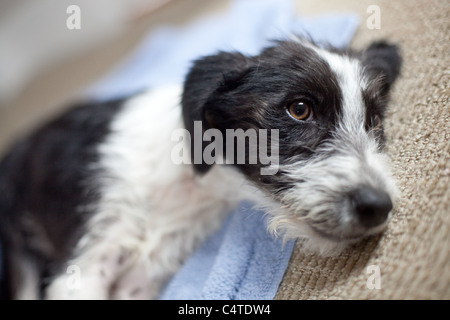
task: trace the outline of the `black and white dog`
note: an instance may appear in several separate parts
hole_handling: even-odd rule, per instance
[[[268,230],[288,238],[303,238],[306,246],[321,252],[336,252],[344,246],[385,229],[396,195],[396,190],[384,150],[383,122],[389,91],[399,72],[401,61],[396,46],[381,42],[374,43],[362,52],[346,52],[323,48],[303,39],[295,38],[288,41],[279,41],[256,56],[249,57],[236,52],[222,52],[195,61],[182,88],[166,88],[115,101],[77,105],[13,147],[0,164],[0,229],[5,277],[5,298],[91,299],[145,299],[157,297],[159,290],[199,242],[219,226],[223,217],[243,199],[249,199],[267,209]],[[232,130],[265,132],[267,145],[263,146],[259,137],[257,146],[244,136],[244,162],[236,156],[238,142],[229,152],[230,141],[219,143],[219,135]],[[201,157],[209,148],[218,165]],[[189,152],[178,151],[175,141],[185,143]],[[271,155],[264,159],[258,155],[263,147]],[[174,139],[174,131],[181,129],[182,135]],[[256,161],[248,161],[253,154],[258,154]]]

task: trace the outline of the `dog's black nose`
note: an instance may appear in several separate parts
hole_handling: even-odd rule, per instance
[[[384,191],[370,187],[364,186],[355,191],[352,195],[352,202],[354,207],[354,211],[357,216],[360,223],[364,226],[368,228],[377,226],[385,222],[391,209],[392,211],[393,205],[390,196]]]

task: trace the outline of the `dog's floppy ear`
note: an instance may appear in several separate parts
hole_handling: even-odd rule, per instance
[[[204,173],[208,171],[212,165],[205,163],[202,158],[201,163],[194,163],[194,152],[199,152],[199,150],[194,150],[195,142],[201,146],[201,153],[210,142],[204,142],[202,137],[195,137],[194,132],[194,121],[201,121],[203,133],[206,130],[214,127],[212,118],[208,114],[205,107],[210,99],[214,96],[220,95],[235,88],[242,77],[248,68],[249,59],[245,56],[236,52],[219,52],[218,54],[207,56],[195,61],[185,79],[182,101],[183,117],[185,128],[189,131],[191,138],[191,160],[194,166],[195,171],[199,173]],[[194,139],[200,140],[202,141],[194,141]]]
[[[397,45],[390,44],[384,41],[378,41],[371,44],[367,49],[362,52],[361,59],[366,72],[370,74],[375,78],[380,78],[382,85],[382,89],[384,94],[388,93],[392,85],[398,76],[400,72],[402,61]]]

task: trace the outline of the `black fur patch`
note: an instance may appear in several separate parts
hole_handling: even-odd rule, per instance
[[[342,96],[336,78],[329,65],[312,50],[296,42],[277,42],[275,46],[265,49],[260,55],[253,57],[246,57],[237,53],[232,54],[222,53],[199,60],[194,65],[187,77],[183,99],[183,112],[186,128],[193,134],[193,121],[203,121],[203,128],[215,128],[221,130],[225,137],[225,129],[278,129],[281,148],[280,153],[280,162],[295,155],[309,156],[311,151],[327,136],[337,120],[341,107]],[[315,116],[313,120],[300,123],[292,120],[285,110],[294,101],[303,101],[311,105]],[[241,170],[259,180],[260,166],[252,166],[241,165]],[[194,166],[198,172],[206,172],[210,166],[204,163]]]
[[[382,124],[385,116],[385,112],[389,98],[390,89],[392,85],[397,78],[400,72],[402,61],[398,47],[380,40],[371,44],[360,56],[361,61],[366,75],[371,80],[369,86],[362,93],[364,102],[367,109],[366,128],[371,130],[380,120]],[[385,140],[382,125],[381,125],[377,132],[380,143],[384,146]]]
[[[81,209],[96,199],[97,195],[91,179],[96,173],[89,169],[89,165],[98,160],[97,147],[109,132],[109,124],[123,103],[123,99],[104,103],[80,105],[74,107],[15,145],[0,163],[0,233],[3,245],[6,273],[12,275],[18,271],[12,251],[25,253],[36,264],[43,276],[48,276],[69,256],[78,238],[81,234],[83,224],[89,213]],[[14,284],[8,284],[6,297],[11,296],[11,288]]]

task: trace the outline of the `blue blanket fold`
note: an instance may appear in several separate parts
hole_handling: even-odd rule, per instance
[[[294,15],[293,4],[288,0],[235,0],[228,13],[198,21],[182,29],[166,26],[162,26],[151,33],[128,59],[110,74],[87,91],[85,95],[93,99],[102,100],[125,96],[148,88],[181,83],[193,60],[205,55],[212,54],[220,50],[237,50],[249,55],[256,54],[264,47],[269,45],[271,39],[288,38],[293,34],[306,35],[319,43],[329,43],[337,47],[345,47],[350,41],[359,23],[358,17],[351,14],[339,14],[300,19]],[[264,213],[251,209],[250,203],[242,203],[236,210],[232,212],[221,228],[199,247],[169,282],[161,294],[160,299],[272,299],[276,293],[290,258],[294,242],[290,241],[283,245],[282,239],[275,239],[267,233],[264,221]]]
[[[251,203],[243,202],[230,216],[219,231],[210,237],[188,260],[178,274],[175,275],[161,295],[160,299],[219,299],[223,300],[248,299],[257,300],[266,299],[272,299],[285,270],[295,241],[289,241],[283,245],[281,238],[275,239],[266,232],[264,212],[253,210]]]

